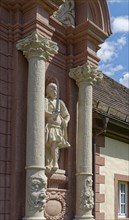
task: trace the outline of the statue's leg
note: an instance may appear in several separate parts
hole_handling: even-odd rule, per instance
[[[58,169],[59,167],[58,163],[59,155],[59,149],[56,145],[56,143],[53,143],[52,146],[51,150],[53,161],[53,169]]]
[[[51,169],[52,165],[52,159],[51,148],[47,147],[46,146],[45,157],[46,167],[47,169]]]

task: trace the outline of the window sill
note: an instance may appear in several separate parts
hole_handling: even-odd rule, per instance
[[[118,217],[118,220],[129,220],[129,217]]]

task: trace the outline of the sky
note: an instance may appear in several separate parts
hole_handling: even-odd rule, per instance
[[[98,56],[99,56],[101,60],[99,64],[99,69],[103,71],[103,73],[107,75],[125,86],[129,88],[129,0],[108,0],[108,4],[109,8],[111,21],[112,34],[101,46],[100,44],[101,48],[98,52]]]

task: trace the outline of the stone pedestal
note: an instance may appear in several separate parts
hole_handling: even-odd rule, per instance
[[[48,178],[48,183],[47,198],[45,210],[45,213],[46,219],[50,220],[57,219],[67,219],[67,214],[69,205],[68,204],[68,194],[67,185],[68,179],[65,174],[65,170],[58,169],[58,170],[52,172],[46,173],[46,174]]]
[[[76,214],[75,219],[78,220],[84,219],[85,220],[89,220],[94,219],[92,214],[92,210],[94,206],[93,194],[92,185],[92,91],[93,83],[98,80],[102,79],[102,73],[95,68],[95,67],[90,64],[86,63],[86,64],[76,67],[78,68],[71,69],[69,74],[71,78],[72,78],[77,81],[76,82],[79,88],[78,107],[78,133],[77,135],[78,139],[76,149]]]
[[[58,169],[56,172],[52,172],[52,171],[45,175],[48,177],[48,187],[51,188],[61,189],[65,189],[67,186],[68,179],[65,174],[65,170]]]
[[[56,53],[58,49],[56,43],[53,42],[47,39],[35,32],[29,36],[24,39],[19,41],[17,45],[17,49],[23,51],[23,53],[27,59],[29,63],[28,84],[27,112],[27,136],[26,159],[26,201],[25,216],[24,220],[45,220],[44,213],[44,209],[46,202],[47,178],[45,174],[45,108],[44,110],[45,102],[45,61],[49,58],[50,54]]]
[[[68,201],[69,203],[68,196],[68,190],[64,189],[48,189],[47,193],[46,204],[45,211],[45,215],[46,219],[53,220],[53,219],[57,220],[61,220],[68,219],[68,208],[69,206]]]

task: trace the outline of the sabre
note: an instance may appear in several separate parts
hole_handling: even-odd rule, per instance
[[[57,78],[55,78],[56,83],[57,87],[57,94],[56,103],[56,107],[54,113],[55,111],[56,116],[55,120],[56,120],[59,113],[60,113],[59,104],[59,83]]]

